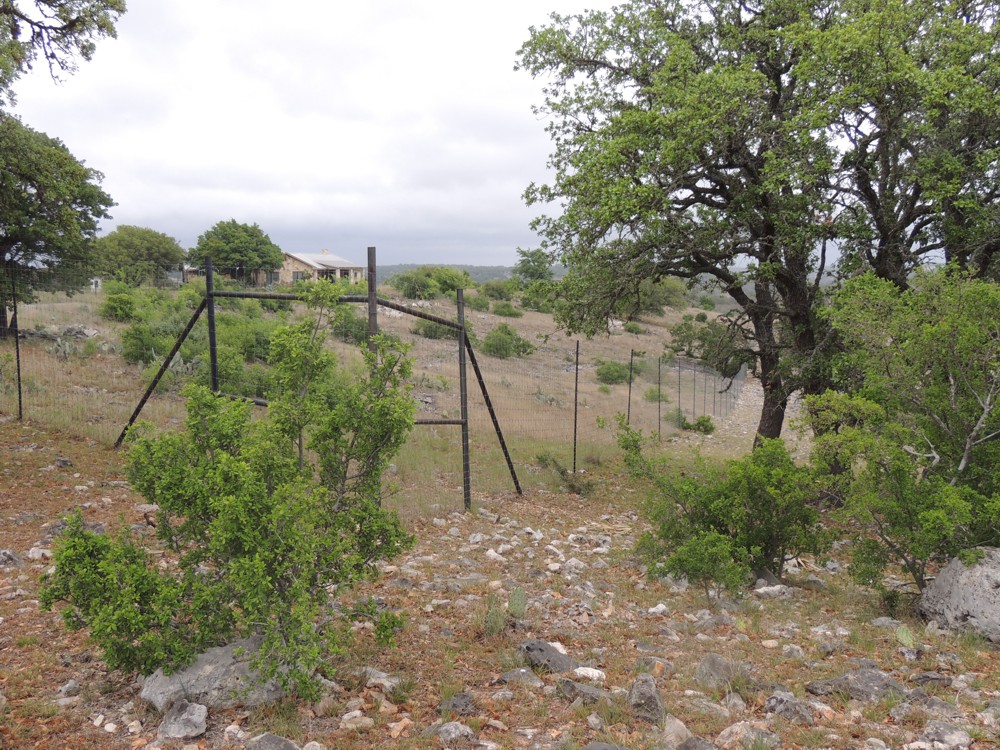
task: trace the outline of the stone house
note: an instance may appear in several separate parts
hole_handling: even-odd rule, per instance
[[[366,277],[366,267],[353,263],[324,249],[318,253],[284,253],[284,261],[281,268],[273,272],[260,271],[255,274],[254,282],[256,286],[289,285],[302,280],[326,278],[332,280],[345,279],[353,283],[363,281]]]

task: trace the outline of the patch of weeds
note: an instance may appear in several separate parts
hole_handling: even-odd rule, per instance
[[[293,698],[287,698],[273,703],[256,707],[252,709],[248,718],[248,723],[252,735],[271,732],[299,743],[303,741],[305,734],[301,721],[301,716],[298,710],[298,701]]]
[[[417,680],[413,677],[409,675],[404,675],[399,678],[398,683],[393,687],[389,695],[389,699],[396,705],[401,705],[409,702],[413,695],[417,685]]]
[[[517,587],[510,592],[508,599],[508,612],[510,616],[516,620],[522,620],[526,617],[527,601],[527,594],[523,588]]]
[[[561,486],[567,491],[580,496],[585,497],[591,494],[595,486],[595,481],[584,477],[579,471],[575,473],[564,466],[551,453],[545,452],[537,455],[536,460],[541,467],[550,469],[555,472],[560,479]]]
[[[37,646],[39,643],[39,638],[34,635],[29,636],[19,636],[15,638],[15,645],[19,648],[26,648],[32,646]]]
[[[28,699],[17,705],[16,709],[12,712],[24,718],[48,719],[57,715],[60,710],[59,706],[49,701],[37,699]]]
[[[612,701],[602,700],[597,704],[594,711],[602,720],[606,726],[613,726],[619,724],[628,724],[631,720],[631,713],[623,701],[617,699]]]
[[[495,593],[490,592],[485,599],[485,608],[483,613],[481,630],[484,636],[489,637],[494,637],[505,631],[508,625],[508,614],[504,606],[502,599]]]
[[[506,672],[526,667],[528,663],[525,655],[519,650],[505,651],[501,653],[498,666],[501,672]]]
[[[612,391],[610,385],[602,384],[598,386],[598,392],[604,395],[610,395]]]

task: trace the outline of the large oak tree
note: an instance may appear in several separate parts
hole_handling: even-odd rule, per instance
[[[519,67],[546,79],[544,112],[550,119],[552,182],[527,189],[528,203],[556,203],[561,210],[535,221],[545,249],[571,269],[562,286],[561,322],[570,330],[596,332],[644,280],[666,277],[709,280],[737,304],[729,321],[761,377],[765,398],[757,435],[779,436],[789,396],[796,391],[819,392],[829,383],[827,353],[834,340],[818,313],[829,272],[869,267],[902,287],[914,266],[945,255],[987,272],[993,256],[1000,117],[993,3],[921,0],[632,0],[611,11],[552,17],[550,25],[534,29],[519,54]]]
[[[61,142],[22,124],[18,118],[0,112],[0,267],[4,272],[0,277],[0,332],[7,330],[7,306],[15,289],[20,302],[29,301],[38,288],[72,292],[78,290],[90,276],[92,243],[100,219],[108,216],[107,210],[114,202],[100,187],[102,175],[76,159]]]

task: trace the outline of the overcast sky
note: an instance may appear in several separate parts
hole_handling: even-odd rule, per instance
[[[260,0],[131,0],[115,39],[100,42],[93,60],[56,85],[42,66],[16,84],[16,111],[29,126],[63,140],[74,155],[105,174],[103,185],[117,203],[106,231],[119,224],[146,226],[172,235],[187,249],[218,220],[258,223],[285,251],[313,252],[324,249],[362,263],[367,245],[378,246],[379,263],[456,263],[513,265],[517,248],[537,246],[520,194],[531,181],[543,180],[550,142],[531,105],[541,103],[542,82],[513,69],[517,50],[527,38],[529,26],[545,24],[551,11],[566,13],[611,6],[610,0],[510,0],[499,2],[373,0],[356,3],[310,0],[282,3]]]

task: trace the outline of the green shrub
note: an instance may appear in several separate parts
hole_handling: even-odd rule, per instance
[[[453,339],[457,340],[460,332],[458,329],[434,321],[418,318],[410,332],[428,339]]]
[[[708,315],[704,312],[698,312],[694,317],[695,322],[704,323],[708,322]]]
[[[464,296],[464,303],[468,308],[478,312],[488,312],[490,308],[490,300],[487,296],[477,294],[473,295]]]
[[[537,280],[529,284],[520,294],[520,302],[523,308],[544,313],[553,313],[555,306],[555,298],[557,287],[557,283],[546,280]]]
[[[714,423],[710,416],[704,415],[696,418],[694,422],[686,422],[682,425],[682,429],[698,432],[706,435],[714,433],[715,429]]]
[[[517,334],[515,330],[505,323],[501,323],[484,337],[481,347],[485,353],[498,358],[522,357],[529,355],[535,350],[535,346]]]
[[[113,540],[88,532],[77,519],[56,543],[55,572],[44,581],[40,599],[46,608],[65,601],[64,619],[73,626],[87,626],[111,667],[148,673],[159,667],[178,668],[204,647],[239,637],[259,637],[261,646],[251,661],[267,678],[276,677],[308,696],[315,695],[313,676],[338,640],[329,598],[371,571],[376,561],[394,555],[411,542],[396,517],[381,508],[382,476],[413,422],[413,404],[402,385],[410,373],[410,361],[377,336],[375,353],[363,348],[364,369],[345,378],[324,342],[323,312],[334,303],[329,284],[316,283],[309,305],[322,313],[315,318],[276,332],[270,344],[275,383],[267,416],[253,421],[249,403],[217,398],[204,388],[188,386],[188,417],[183,432],[160,434],[133,433],[128,459],[128,480],[150,503],[158,504],[156,533],[174,563],[161,569],[127,535]]]
[[[610,385],[614,385],[628,382],[629,376],[629,365],[625,363],[613,361],[600,362],[596,369],[595,374],[599,383]]]
[[[625,454],[626,464],[634,476],[653,481],[654,491],[646,509],[655,531],[643,538],[641,548],[655,567],[670,572],[682,564],[696,569],[695,548],[683,546],[690,540],[700,537],[703,541],[714,540],[712,556],[721,554],[722,548],[717,538],[704,536],[708,534],[720,535],[730,544],[732,561],[757,573],[768,571],[777,576],[782,574],[785,561],[804,552],[818,552],[824,548],[827,538],[821,527],[818,513],[811,503],[813,476],[809,469],[795,466],[781,440],[765,440],[747,456],[719,468],[699,460],[696,470],[682,474],[667,471],[643,456],[641,436],[619,420],[618,442]],[[731,585],[730,570],[722,577]]]
[[[494,304],[493,309],[494,314],[500,316],[517,318],[523,316],[523,312],[517,309],[508,301],[499,301]]]
[[[491,280],[483,283],[479,288],[482,294],[491,299],[496,300],[508,301],[513,299],[515,284],[510,280]]]
[[[697,300],[697,306],[708,311],[713,311],[716,306],[714,298],[709,294],[706,293],[699,296]]]
[[[99,314],[106,319],[122,322],[129,322],[135,320],[137,313],[137,308],[135,300],[130,293],[118,293],[107,295],[104,302],[99,309]]]
[[[633,321],[627,321],[623,326],[623,330],[628,333],[636,335],[641,335],[647,333],[647,330],[637,323]]]
[[[666,391],[656,386],[651,386],[644,392],[644,400],[655,403],[657,402],[664,403],[669,403],[670,399]]]

